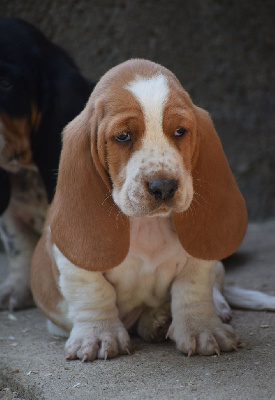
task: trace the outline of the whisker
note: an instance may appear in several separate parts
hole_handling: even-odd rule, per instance
[[[207,208],[203,206],[202,205],[201,203],[194,198],[193,197],[194,202],[199,206],[200,206],[201,209],[205,211],[207,211]]]
[[[109,217],[111,217],[111,214],[116,205],[114,202],[113,205],[110,207],[109,212]]]
[[[194,195],[196,195],[200,197],[202,199],[203,199],[206,204],[209,205],[209,204],[205,198],[197,192],[194,192]]]
[[[102,203],[102,207],[106,201],[112,196],[112,191],[110,190],[107,194],[107,195],[103,202]]]
[[[215,188],[215,186],[210,184],[208,184],[210,183],[205,181],[203,182],[204,181],[199,181],[199,184],[198,182],[195,178],[193,181],[194,183],[194,187],[200,187],[204,190],[210,192],[210,190],[209,186]]]
[[[191,214],[193,222],[195,222],[195,219],[193,211],[193,207],[194,207],[192,203],[191,203],[188,209],[188,212],[190,209],[191,213]]]
[[[58,175],[59,170],[57,169],[52,169],[51,171],[54,175],[56,178]]]
[[[118,220],[119,216],[123,213],[122,212],[119,208],[117,215],[116,216],[116,226],[118,229]]]
[[[202,188],[210,190],[209,189],[209,187],[211,187],[215,188],[217,186],[210,183],[210,182],[203,179],[193,177],[193,179],[194,185],[199,186],[200,186],[197,182],[200,182]]]
[[[200,185],[196,183],[194,183],[193,188],[207,193],[208,195],[211,191],[210,188],[205,187],[207,186]],[[212,190],[213,192],[213,189]]]

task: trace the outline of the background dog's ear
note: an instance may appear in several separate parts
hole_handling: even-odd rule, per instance
[[[66,126],[63,136],[63,145],[59,167],[59,172],[56,192],[52,206],[52,213],[50,224],[53,240],[63,254],[74,264],[85,269],[97,271],[107,270],[120,264],[127,255],[129,247],[129,223],[127,218],[119,212],[112,199],[111,192],[111,184],[106,171],[99,160],[97,152],[97,122],[96,111],[91,114],[87,105],[82,113]]]
[[[197,258],[209,260],[213,260],[225,258],[234,252],[241,242],[245,234],[247,225],[247,215],[245,202],[238,188],[227,161],[221,144],[212,122],[207,112],[199,108],[195,107],[195,112],[198,129],[197,149],[196,149],[192,167],[192,172],[194,191],[194,196],[191,205],[187,211],[178,214],[174,213],[174,223],[181,243],[185,250],[191,255]]]

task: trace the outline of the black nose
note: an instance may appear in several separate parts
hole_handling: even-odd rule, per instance
[[[147,183],[148,190],[151,195],[155,197],[156,200],[166,200],[171,199],[174,195],[178,187],[178,183],[176,180],[170,179],[157,179]]]

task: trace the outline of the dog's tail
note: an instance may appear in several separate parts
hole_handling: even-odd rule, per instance
[[[264,310],[269,311],[275,311],[275,296],[270,295],[257,291],[245,289],[239,287],[228,285],[224,285],[223,290],[223,294],[225,298],[231,307],[239,309],[257,310],[264,311]]]

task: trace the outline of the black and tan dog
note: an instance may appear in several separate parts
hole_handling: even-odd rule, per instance
[[[59,47],[51,42],[33,26],[22,20],[9,18],[0,20],[0,188],[1,237],[8,255],[10,269],[8,278],[0,284],[0,308],[23,308],[33,303],[29,287],[29,270],[31,257],[43,225],[46,209],[54,194],[61,144],[61,133],[64,126],[82,110],[93,87],[80,73],[73,60]]]

